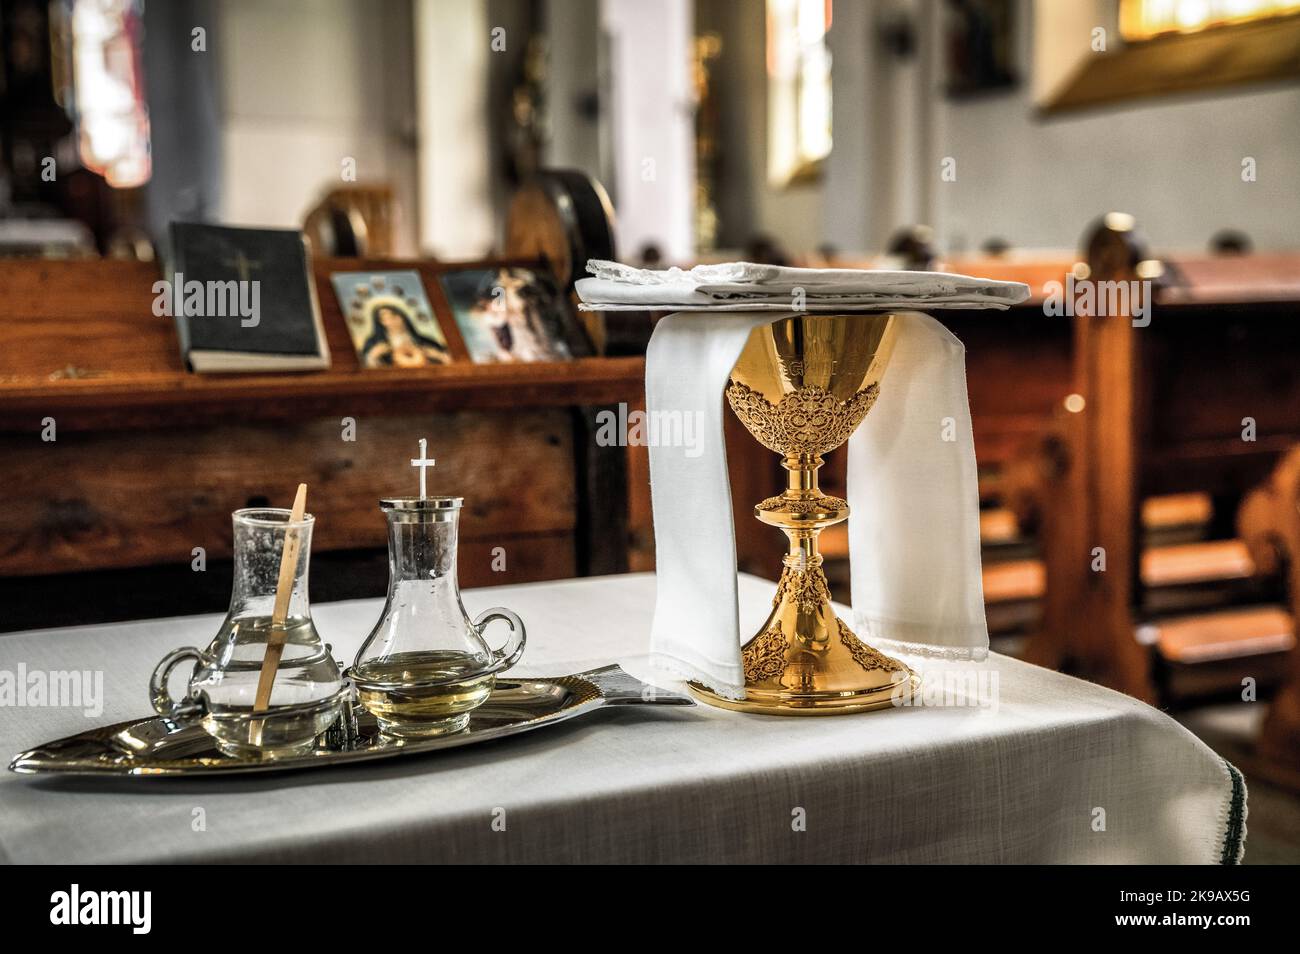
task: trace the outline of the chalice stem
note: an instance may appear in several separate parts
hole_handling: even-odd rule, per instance
[[[787,470],[787,489],[782,496],[786,501],[803,502],[815,502],[821,495],[818,480],[818,471],[825,461],[819,456],[805,454],[786,457],[781,466]],[[815,525],[806,528],[782,526],[790,542],[790,553],[784,562],[786,566],[811,567],[821,565],[822,559],[818,547],[819,537],[823,526]]]

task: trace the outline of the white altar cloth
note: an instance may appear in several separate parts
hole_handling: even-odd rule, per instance
[[[755,716],[703,706],[608,710],[518,738],[431,755],[317,771],[213,780],[65,779],[0,775],[0,862],[1066,862],[1212,863],[1236,857],[1245,794],[1228,765],[1169,717],[1124,695],[992,653],[977,669],[998,676],[997,708],[924,707],[827,718]],[[212,615],[0,635],[0,669],[104,670],[104,712],[94,720],[71,708],[0,708],[0,754],[6,758],[44,741],[148,713],[147,676],[166,650],[209,640],[221,617]],[[466,590],[470,614],[497,603],[518,611],[528,624],[528,646],[518,672],[534,675],[574,672],[615,661],[643,678],[655,589],[652,574]],[[382,599],[316,605],[316,626],[346,662],[379,614]],[[742,576],[739,588],[743,628],[750,632],[762,621],[774,584]]]

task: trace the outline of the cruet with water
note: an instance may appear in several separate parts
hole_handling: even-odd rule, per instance
[[[157,666],[150,683],[151,700],[158,714],[176,721],[198,720],[224,753],[244,757],[273,757],[300,753],[311,748],[315,739],[340,716],[346,695],[343,677],[328,645],[323,643],[312,620],[308,596],[308,572],[314,516],[302,513],[300,504],[294,511],[272,508],[240,509],[233,513],[234,577],[230,607],[215,637],[204,650],[189,646],[169,653]],[[173,669],[189,659],[195,664],[184,697],[172,698],[167,683]],[[305,503],[305,487],[300,489],[300,501]]]

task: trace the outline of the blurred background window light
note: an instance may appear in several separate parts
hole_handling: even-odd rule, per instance
[[[767,0],[768,144],[768,174],[773,185],[784,185],[814,176],[821,162],[831,151],[831,57],[827,42],[832,16],[832,0]]]
[[[1300,13],[1300,0],[1121,0],[1120,13],[1120,27],[1122,36],[1128,41],[1140,41],[1171,33],[1193,33],[1208,29],[1239,24]]]
[[[141,0],[74,0],[71,15],[72,60],[74,81],[74,111],[77,124],[79,156],[85,167],[104,176],[110,187],[133,188],[148,182],[151,172],[149,127],[140,57],[143,25]]]

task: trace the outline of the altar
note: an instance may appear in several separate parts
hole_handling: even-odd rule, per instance
[[[15,863],[409,862],[1230,863],[1239,859],[1244,839],[1245,790],[1238,772],[1169,717],[1129,696],[993,653],[984,663],[963,664],[981,690],[962,701],[922,692],[911,706],[840,718],[788,718],[741,713],[706,705],[613,709],[513,739],[386,762],[289,773],[211,779],[0,777],[0,861]],[[16,633],[0,642],[0,671],[101,673],[100,705],[11,708],[0,723],[0,749],[8,757],[41,742],[146,713],[148,676],[161,655],[179,644],[206,644],[222,620],[217,614]],[[528,649],[515,671],[539,676],[578,672],[615,661],[641,679],[663,682],[645,664],[656,592],[653,574],[634,574],[465,590],[470,614],[499,603],[515,608],[529,623]],[[338,658],[350,659],[381,608],[381,599],[317,604],[315,624]],[[773,583],[744,575],[739,582],[741,626],[751,630],[771,600]],[[946,671],[921,667],[927,679]]]

